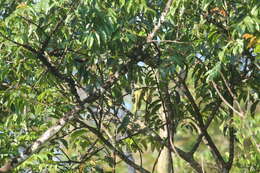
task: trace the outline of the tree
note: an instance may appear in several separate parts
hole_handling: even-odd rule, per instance
[[[0,31],[0,45],[1,49],[0,60],[0,156],[1,172],[70,172],[74,171],[85,172],[116,172],[121,161],[127,164],[129,168],[141,172],[154,172],[162,150],[166,148],[169,172],[182,172],[187,170],[197,172],[259,172],[260,166],[258,125],[260,120],[257,115],[259,98],[259,52],[260,48],[259,31],[259,2],[255,0],[248,1],[206,0],[201,1],[183,0],[154,1],[148,0],[85,0],[31,0],[25,1],[3,0],[0,4]],[[143,165],[143,159],[151,158],[152,152],[158,155],[150,165]]]

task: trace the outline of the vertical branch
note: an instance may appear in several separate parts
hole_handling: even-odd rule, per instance
[[[112,173],[116,173],[116,155],[115,151],[112,151],[112,157],[113,161],[112,165],[113,163],[112,168]]]
[[[227,169],[230,170],[233,164],[234,157],[235,145],[235,130],[232,124],[233,124],[233,119],[232,119],[230,120],[229,129],[229,138],[230,136],[229,141],[229,156],[227,164]],[[230,114],[232,117],[230,118],[234,118],[233,117],[232,113],[232,110],[230,113],[232,114]]]
[[[168,146],[171,146],[172,149],[175,150],[173,142],[174,136],[174,134],[173,129],[175,125],[173,121],[171,120],[174,115],[174,113],[172,109],[172,104],[170,100],[170,96],[168,90],[168,82],[167,82],[160,80],[159,81],[160,75],[157,77],[156,75],[160,73],[158,72],[155,76],[156,80],[156,83],[159,95],[162,102],[163,113],[166,123],[166,128],[167,136]],[[169,162],[168,172],[174,172],[172,155],[171,154],[171,150],[168,150],[169,159],[168,163]],[[162,82],[164,86],[160,87],[159,82]],[[175,152],[176,154],[178,153],[176,152]]]
[[[226,169],[229,171],[231,168],[233,164],[235,147],[235,130],[233,126],[233,118],[234,114],[233,109],[230,108],[229,111],[230,116],[229,129],[229,156],[228,161],[226,165]],[[235,102],[238,106],[240,109],[241,112],[242,110],[238,102],[234,93],[234,86],[233,77],[234,79],[233,70],[233,66],[230,67],[231,71],[231,77],[230,88],[229,85],[225,79],[222,73],[221,74],[222,77],[225,82],[226,87],[228,88],[228,92],[230,93],[228,100],[231,105],[235,104],[233,103]]]

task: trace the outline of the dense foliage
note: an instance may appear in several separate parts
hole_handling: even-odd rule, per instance
[[[167,0],[9,0],[0,0],[0,166],[0,172],[6,172],[12,169],[13,172],[124,172],[128,171],[155,172],[155,168],[163,149],[168,150],[168,172],[260,172],[260,164],[259,89],[260,77],[259,73],[260,43],[259,27],[260,19],[260,4],[258,0]]]

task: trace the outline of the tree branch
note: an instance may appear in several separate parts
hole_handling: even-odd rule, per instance
[[[23,158],[19,155],[15,157],[8,162],[2,167],[0,169],[0,173],[2,169],[3,170],[7,170],[5,172],[9,171],[13,169],[29,158],[32,154],[37,152],[46,142],[60,131],[69,121],[73,119],[75,115],[84,109],[83,104],[90,103],[94,102],[95,101],[103,95],[106,91],[108,89],[119,79],[120,75],[124,74],[126,73],[129,66],[137,61],[139,61],[135,59],[130,59],[126,64],[122,65],[120,69],[114,74],[110,76],[108,80],[100,87],[100,91],[92,92],[94,93],[89,93],[85,94],[87,95],[85,99],[78,105],[80,106],[75,106],[73,110],[65,114],[62,118],[57,121],[57,125],[55,125],[51,127],[38,139],[31,146],[27,148],[27,152],[25,155],[28,157]],[[45,57],[41,57],[44,55],[39,54],[39,55],[42,59],[49,67],[52,72],[57,75],[64,80],[64,76],[45,59]],[[145,57],[148,58],[150,57]]]
[[[207,129],[211,123],[215,116],[218,110],[220,105],[221,105],[221,103],[219,100],[219,104],[218,102],[215,108],[212,112],[210,117],[208,119],[205,125],[205,130],[207,130]],[[197,149],[199,146],[204,135],[202,132],[198,137],[197,136],[196,142],[193,146],[192,148],[189,152],[189,153],[194,154]]]
[[[235,130],[233,126],[233,119],[234,113],[232,109],[230,107],[229,112],[230,116],[229,127],[229,155],[228,160],[226,165],[226,169],[229,171],[232,167],[234,158],[235,144]],[[228,89],[229,94],[230,94],[228,98],[228,102],[232,105],[234,104],[234,102],[236,103],[240,110],[241,113],[242,111],[242,110],[239,104],[235,94],[233,93],[235,92],[234,87],[234,76],[233,71],[234,69],[232,65],[230,66],[231,74],[230,86],[227,82],[223,74],[221,72],[222,79],[224,80],[225,84]]]
[[[222,72],[220,72],[222,78],[225,84],[226,88],[227,88],[230,95],[232,96],[233,100],[236,104],[240,112],[240,113],[244,115],[244,113],[240,105],[236,96],[233,92],[227,81]]]
[[[71,120],[74,116],[80,112],[83,108],[81,107],[76,106],[73,110],[65,114],[66,115],[57,121],[56,125],[55,125],[51,127],[40,136],[31,146],[26,149],[24,153],[22,153],[15,157],[10,160],[12,161],[7,162],[4,166],[0,168],[0,173],[1,171],[2,170],[6,170],[1,172],[7,172],[13,169],[24,162],[26,160],[33,154],[39,151],[42,146],[55,135],[65,126],[67,122]],[[4,169],[4,168],[8,168],[9,169]]]
[[[163,22],[164,24],[167,13],[168,14],[170,7],[173,1],[174,0],[168,0],[168,2],[167,2],[165,7],[161,15],[157,24],[158,25],[155,25],[151,33],[148,35],[147,40],[148,43],[152,42],[152,40],[156,33],[160,28]]]
[[[161,145],[165,146],[173,152],[179,156],[184,160],[189,163],[190,166],[199,173],[204,173],[202,168],[198,162],[194,159],[193,154],[191,154],[182,150],[179,148],[175,146],[170,145],[170,144],[165,142],[157,133],[155,133],[156,137],[157,137],[161,144]]]
[[[151,40],[148,42],[161,43],[171,43],[184,44],[191,44],[191,42],[184,42],[176,40]]]
[[[60,72],[54,65],[49,62],[47,57],[44,54],[44,52],[42,52],[44,47],[46,48],[46,46],[44,46],[42,47],[40,52],[36,50],[32,47],[28,45],[24,44],[22,44],[11,39],[7,37],[0,32],[0,36],[1,36],[5,39],[17,45],[18,46],[20,46],[33,53],[37,55],[36,56],[47,68],[49,72],[61,80],[64,80],[69,86],[72,93],[76,98],[78,103],[82,103],[81,102],[79,95],[77,93],[75,81],[70,77],[68,77]],[[48,44],[47,39],[44,44]]]
[[[129,165],[142,173],[149,173],[149,171],[136,164],[132,161],[120,151],[115,148],[117,147],[113,146],[108,140],[107,141],[101,132],[90,126],[84,122],[78,119],[76,119],[77,122],[81,124],[89,130],[95,135],[108,147],[115,152],[116,156],[117,155],[124,161]]]
[[[244,117],[243,113],[240,112],[236,110],[233,106],[228,103],[228,102],[223,96],[218,89],[216,83],[213,81],[211,81],[213,85],[214,88],[221,99],[224,103],[236,113],[241,117]]]
[[[217,161],[219,161],[222,167],[225,167],[225,162],[221,154],[214,143],[212,139],[208,133],[206,129],[203,121],[202,116],[198,107],[196,103],[187,86],[185,82],[186,81],[181,80],[184,88],[185,92],[184,92],[189,101],[190,101],[195,113],[194,115],[198,122],[199,122],[199,126],[201,131],[205,137],[207,141],[209,146],[215,155],[216,155]]]
[[[9,41],[13,43],[18,46],[25,48],[27,50],[31,51],[33,53],[38,53],[37,50],[32,47],[28,45],[17,42],[7,37],[3,34],[0,32],[0,36]]]

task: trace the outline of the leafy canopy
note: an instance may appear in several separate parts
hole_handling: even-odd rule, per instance
[[[212,0],[153,0],[34,0],[1,0],[0,5],[0,158],[0,173],[11,169],[15,172],[70,172],[77,170],[84,172],[106,172],[125,169],[120,166],[119,160],[142,172],[152,172],[157,163],[156,158],[165,145],[173,155],[173,167],[178,172],[188,171],[203,172],[258,172],[260,159],[259,154],[259,110],[259,88],[260,78],[259,74],[260,40],[259,34],[260,12],[259,1],[255,0],[222,1]],[[129,159],[127,152],[131,153],[136,160],[147,160],[156,155],[148,165]],[[166,136],[159,134],[163,130]],[[202,157],[205,162],[201,162]]]

